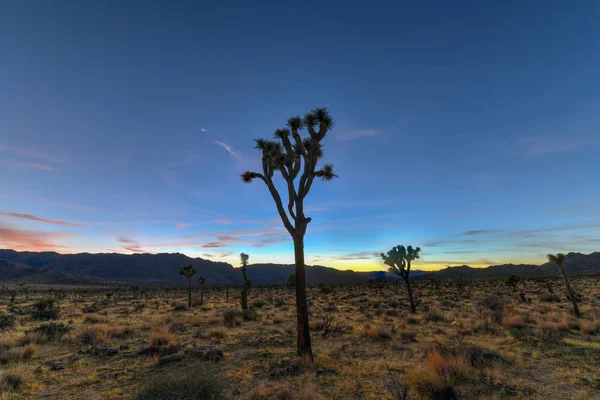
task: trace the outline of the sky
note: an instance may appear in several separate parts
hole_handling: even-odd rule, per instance
[[[356,270],[385,269],[378,254],[398,244],[421,246],[423,255],[414,268],[427,270],[465,264],[477,267],[505,263],[544,263],[546,252],[590,252],[600,250],[600,5],[595,1],[454,1],[410,0],[389,2],[185,1],[40,1],[3,1],[0,12],[0,247],[34,251],[139,253],[174,252],[239,265],[239,252],[249,253],[251,262],[293,263],[293,246],[264,183],[243,184],[238,175],[246,170],[259,170],[260,158],[252,139],[270,136],[291,117],[325,105],[336,122],[325,140],[325,162],[333,163],[339,178],[327,183],[316,182],[306,200],[307,216],[313,218],[306,235],[306,263]]]

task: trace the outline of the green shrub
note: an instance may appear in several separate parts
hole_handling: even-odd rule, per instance
[[[173,311],[186,311],[187,309],[187,307],[182,303],[177,303],[173,305]]]
[[[15,323],[15,319],[14,315],[6,314],[2,312],[0,312],[0,331],[6,330],[11,328],[14,327]]]
[[[243,311],[242,312],[242,316],[245,321],[255,321],[258,317],[258,315],[256,311],[250,310],[245,310]]]
[[[253,302],[252,301],[251,308],[259,309],[262,308],[265,304],[265,302],[261,300],[257,300]]]
[[[226,398],[224,392],[223,386],[219,380],[205,371],[197,368],[193,371],[189,371],[183,374],[161,375],[153,376],[153,379],[133,396],[133,400],[197,400],[201,399],[220,400]]]
[[[46,336],[50,340],[56,340],[60,338],[71,330],[71,326],[67,324],[61,323],[53,322],[49,323],[42,324],[34,330]]]
[[[234,326],[235,324],[235,319],[238,318],[242,317],[242,315],[241,311],[237,310],[230,309],[223,312],[223,322],[225,326],[230,327]]]
[[[559,302],[561,301],[560,296],[557,295],[552,293],[545,293],[541,295],[540,295],[539,299],[543,302]]]
[[[281,298],[278,298],[274,300],[274,304],[276,307],[280,307],[284,305],[285,305],[285,301]]]
[[[54,299],[41,299],[36,302],[33,306],[34,310],[32,312],[32,319],[37,320],[54,320],[59,318],[60,312],[60,308],[54,304]]]

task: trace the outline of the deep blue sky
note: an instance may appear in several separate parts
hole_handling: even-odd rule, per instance
[[[265,186],[260,183],[241,184],[239,173],[260,167],[252,138],[269,136],[291,116],[327,105],[337,125],[325,141],[326,161],[333,162],[340,178],[328,184],[317,183],[307,200],[313,221],[306,237],[307,262],[354,269],[383,268],[375,254],[401,243],[423,247],[420,269],[467,263],[473,265],[507,262],[542,262],[547,251],[595,251],[600,245],[600,4],[596,1],[448,1],[414,0],[390,2],[226,2],[189,2],[57,1],[3,2],[0,15],[0,247],[31,250],[149,252],[175,251],[235,263],[240,250],[251,254],[251,261],[292,261],[292,250]]]

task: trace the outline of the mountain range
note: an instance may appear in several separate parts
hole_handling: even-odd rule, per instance
[[[173,284],[184,283],[184,279],[178,273],[180,266],[192,264],[198,272],[197,276],[205,276],[207,284],[242,284],[241,274],[238,269],[227,263],[189,257],[180,253],[140,254],[125,255],[116,253],[97,253],[60,254],[55,252],[19,252],[12,250],[0,250],[0,283],[18,282],[58,284],[101,284],[124,283]],[[509,264],[490,266],[486,268],[473,268],[466,265],[446,268],[438,271],[428,271],[412,270],[411,277],[422,279],[469,278],[497,278],[512,275],[536,276],[557,274],[556,266],[548,263],[541,265],[522,264],[518,265]],[[359,272],[348,270],[340,270],[323,266],[307,266],[307,280],[308,284],[331,283],[359,283],[375,280],[397,279],[397,275],[382,271]],[[294,266],[289,264],[250,264],[247,271],[248,277],[257,285],[283,284],[294,271]],[[600,272],[600,251],[588,255],[577,253],[568,253],[565,259],[565,268],[569,274]]]

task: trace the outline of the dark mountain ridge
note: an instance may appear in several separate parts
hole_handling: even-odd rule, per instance
[[[222,284],[238,285],[242,283],[240,270],[227,263],[211,261],[200,258],[192,258],[180,253],[138,254],[128,255],[113,253],[97,253],[60,254],[55,252],[19,252],[12,250],[0,250],[0,260],[5,260],[0,265],[0,282],[26,281],[32,283],[69,283],[73,284],[136,283],[181,284],[185,280],[178,273],[180,266],[193,264],[198,273],[195,277],[204,276],[209,284]],[[492,266],[485,268],[473,268],[466,265],[446,268],[438,271],[427,271],[413,270],[411,276],[420,279],[471,278],[484,278],[503,277],[511,275],[536,276],[557,274],[556,266],[549,263],[541,265],[522,264],[518,265],[509,264]],[[355,284],[375,280],[386,280],[397,279],[396,275],[383,271],[358,272],[349,270],[340,270],[323,266],[307,266],[307,280],[308,284],[331,283]],[[255,285],[283,284],[294,271],[294,265],[270,264],[249,264],[248,275]],[[565,259],[565,268],[569,274],[600,272],[600,251],[591,254],[569,253]]]

